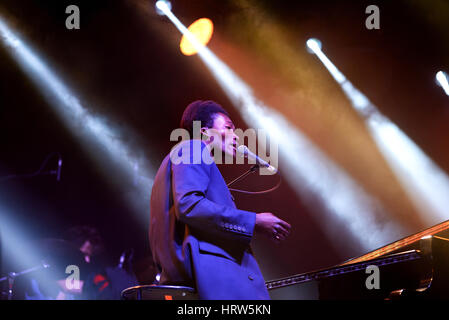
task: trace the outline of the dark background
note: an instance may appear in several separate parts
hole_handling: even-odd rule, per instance
[[[140,147],[155,169],[173,145],[169,140],[170,132],[177,127],[185,105],[196,99],[214,99],[229,110],[237,128],[247,128],[246,124],[197,57],[183,57],[178,48],[180,34],[168,20],[155,14],[152,3],[148,0],[146,12],[140,2],[112,0],[94,1],[25,1],[1,0],[0,12],[45,59],[92,113],[106,116],[111,122],[132,130],[134,139],[128,139],[129,145]],[[326,43],[326,53],[339,63],[340,70],[407,134],[445,171],[449,170],[449,146],[448,131],[449,111],[448,98],[434,80],[435,74],[440,69],[449,70],[448,26],[444,24],[448,6],[448,1],[265,1],[257,1],[260,10],[280,22],[296,42],[291,46],[302,51],[307,37],[314,36]],[[63,156],[62,179],[58,183],[54,174],[0,181],[1,207],[30,230],[28,236],[35,239],[63,237],[67,229],[74,225],[87,224],[95,226],[103,235],[109,256],[115,261],[123,250],[134,247],[137,261],[151,269],[147,230],[149,209],[136,213],[123,198],[123,188],[107,179],[117,174],[111,169],[106,176],[82,144],[64,124],[35,86],[21,70],[4,47],[0,47],[0,177],[36,172],[48,154],[57,151]],[[354,256],[364,253],[352,237],[342,232],[340,241],[348,244],[336,249],[321,227],[322,221],[315,219],[314,209],[304,205],[291,186],[284,179],[281,188],[266,196],[235,195],[240,208],[258,212],[271,211],[293,224],[293,235],[282,245],[271,244],[267,239],[256,239],[256,251],[264,251],[265,260],[260,263],[267,280],[333,265]],[[252,46],[252,39],[243,33],[239,37],[229,25],[232,16],[242,9],[232,1],[173,1],[173,12],[187,25],[202,16],[210,17],[215,23],[215,34],[222,42],[212,40],[209,47],[219,55],[220,43],[235,36],[243,51]],[[365,8],[371,4],[379,5],[381,12],[381,30],[367,30],[364,26],[366,17]],[[67,30],[65,8],[71,4],[79,5],[81,13],[81,30]],[[276,182],[275,178],[252,176],[241,186],[251,190],[259,190]],[[222,174],[228,182],[244,171],[243,167],[225,167]],[[429,226],[417,223],[408,226],[411,234]],[[51,157],[45,170],[56,170],[57,157]],[[14,268],[4,256],[3,269]]]

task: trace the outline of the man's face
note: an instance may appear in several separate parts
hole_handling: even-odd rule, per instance
[[[84,254],[90,256],[93,254],[93,247],[90,241],[88,240],[86,240],[80,248],[80,251]]]
[[[216,148],[229,155],[234,156],[236,155],[236,151],[238,136],[234,134],[235,127],[232,121],[229,117],[221,113],[217,113],[215,117],[212,128],[208,129],[209,134],[213,137],[211,144]]]

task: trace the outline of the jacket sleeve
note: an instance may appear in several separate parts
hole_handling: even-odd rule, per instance
[[[253,234],[255,223],[256,213],[237,209],[233,207],[216,203],[206,198],[206,193],[209,186],[211,167],[212,166],[204,163],[196,164],[188,164],[181,163],[177,164],[172,164],[172,184],[174,199],[175,211],[178,219],[184,223],[194,228],[217,237],[231,239],[242,242],[249,243]]]

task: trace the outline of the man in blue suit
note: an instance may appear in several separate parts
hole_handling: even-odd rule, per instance
[[[234,132],[235,127],[226,111],[214,101],[195,101],[188,106],[184,112],[180,126],[193,134],[193,121],[201,121],[201,134],[204,138],[184,141],[177,145],[163,161],[155,177],[151,198],[151,213],[149,235],[154,260],[161,272],[160,284],[187,286],[193,287],[197,292],[200,299],[242,299],[246,300],[261,299],[269,299],[264,280],[250,247],[251,240],[255,232],[264,233],[276,241],[284,240],[290,231],[290,224],[267,212],[257,213],[237,209],[227,186],[211,154],[211,150],[218,151],[235,156],[238,138]]]

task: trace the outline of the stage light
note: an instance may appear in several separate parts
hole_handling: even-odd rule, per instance
[[[319,48],[315,47],[313,51],[326,67],[330,73],[339,84],[353,106],[362,116],[376,143],[398,179],[411,200],[429,226],[440,222],[449,219],[449,213],[447,209],[449,205],[449,179],[443,170],[436,165],[416,144],[389,119],[383,115],[371,101],[350,82],[346,78]],[[437,77],[442,80],[440,72]]]
[[[321,50],[322,44],[321,46],[321,41],[315,38],[311,38],[306,41],[306,44],[308,48],[308,52],[314,52],[318,50]]]
[[[337,239],[333,244],[338,245],[339,234],[343,231],[335,229],[335,221],[341,222],[366,250],[374,249],[396,239],[398,234],[403,234],[403,230],[393,222],[387,220],[381,221],[377,219],[383,215],[384,210],[379,202],[370,196],[348,175],[337,165],[330,160],[299,130],[282,115],[260,101],[255,97],[250,86],[246,83],[208,48],[200,45],[174,14],[168,10],[163,11],[183,35],[193,40],[193,44],[197,47],[199,56],[210,71],[224,92],[249,126],[264,129],[267,133],[271,142],[278,144],[280,154],[285,160],[285,166],[279,169],[286,177],[302,199],[307,203],[307,199],[318,199],[323,204],[326,217],[322,219],[322,226],[328,233],[330,238]],[[311,47],[315,50],[319,48],[318,43],[310,42]]]
[[[142,153],[141,148],[131,149],[125,141],[134,140],[132,133],[111,123],[106,117],[94,114],[84,107],[77,96],[69,88],[31,47],[25,44],[13,30],[9,28],[2,17],[0,17],[0,38],[11,55],[23,71],[29,77],[61,119],[71,131],[73,135],[81,140],[83,145],[88,151],[106,177],[115,183],[118,188],[123,188],[125,196],[144,222],[148,220],[147,210],[152,182],[154,173],[147,159]]]
[[[165,14],[164,11],[166,10],[170,11],[172,9],[172,5],[170,1],[164,0],[159,0],[155,2],[156,11],[159,15],[163,15]]]
[[[168,6],[163,3],[159,3],[161,4],[158,4],[158,9],[169,18],[169,19],[176,27],[194,48],[197,53],[203,52],[206,47],[200,43],[196,37],[191,33],[171,11],[171,10]]]
[[[436,79],[438,84],[442,87],[445,93],[449,96],[449,87],[448,76],[445,72],[441,71],[438,71],[436,75]]]
[[[203,46],[207,45],[211,38],[213,33],[213,24],[211,20],[207,18],[201,18],[192,23],[188,28],[189,32],[196,38],[198,43]],[[181,39],[180,46],[181,52],[185,55],[189,56],[197,53],[196,46],[190,42],[188,38],[184,34]]]
[[[309,52],[312,53],[316,54],[329,71],[333,75],[337,82],[342,83],[346,80],[346,78],[332,63],[323,53],[322,51],[322,47],[321,42],[317,39],[310,39],[306,42],[309,49],[310,49]]]

